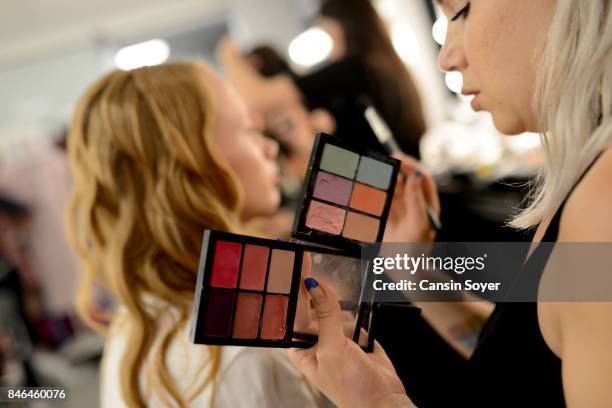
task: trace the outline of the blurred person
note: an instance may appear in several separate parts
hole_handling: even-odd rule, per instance
[[[266,134],[279,142],[281,154],[287,158],[287,167],[296,178],[301,182],[304,178],[315,134],[319,132],[334,133],[336,125],[333,117],[324,109],[307,110],[300,94],[293,82],[296,75],[281,55],[271,46],[258,46],[243,56],[234,42],[229,36],[219,43],[217,57],[228,77],[249,104],[250,109],[261,114],[263,118]]]
[[[246,57],[248,61],[259,73],[265,77],[270,77],[282,74],[288,74],[292,75],[293,73],[288,63],[274,48],[268,45],[260,45],[255,47],[246,54]]]
[[[371,105],[376,108],[389,127],[400,147],[406,154],[419,158],[419,141],[427,129],[420,98],[415,83],[405,65],[394,49],[386,27],[369,0],[328,0],[321,3],[320,17],[312,24],[328,32],[333,42],[333,48],[325,64],[303,75],[283,71],[285,65],[276,63],[277,59],[270,58],[268,50],[265,57],[269,61],[275,61],[275,75],[268,81],[258,81],[240,60],[238,52],[227,42],[221,46],[221,60],[230,77],[242,94],[255,106],[282,106],[290,101],[300,100],[310,110],[323,109],[332,115],[335,123],[333,134],[349,142],[385,152],[364,116],[365,109]],[[253,63],[261,64],[264,58],[256,57]]]
[[[347,115],[347,119],[335,118],[339,123],[339,136],[348,139],[353,131],[349,126],[355,126],[366,105],[371,104],[376,108],[389,127],[400,148],[407,154],[419,159],[419,141],[427,129],[420,97],[413,79],[407,68],[394,49],[386,26],[369,0],[322,0],[318,17],[312,25],[324,29],[332,37],[333,47],[331,53],[327,60],[329,64],[305,76],[297,82],[310,106],[326,105],[337,115]],[[343,90],[337,95],[324,96],[325,92],[331,93],[334,86]],[[362,144],[377,144],[366,140]],[[349,127],[344,135],[343,125]],[[343,101],[341,93],[347,93]],[[349,116],[352,109],[357,112]],[[362,138],[366,136],[352,136]]]
[[[490,111],[497,130],[512,135],[528,131],[541,133],[545,159],[528,206],[513,219],[512,226],[519,228],[536,228],[532,248],[511,290],[525,285],[536,294],[567,272],[579,278],[584,259],[568,261],[544,243],[612,243],[612,185],[609,180],[612,168],[612,9],[608,0],[543,0],[539,1],[521,0],[438,0],[449,22],[447,37],[440,54],[440,65],[443,70],[460,72],[464,79],[463,95],[472,96],[471,107],[477,111]],[[612,303],[604,301],[544,301],[540,298],[532,302],[505,302],[497,303],[463,372],[455,378],[460,387],[452,393],[454,406],[490,406],[605,407],[612,401],[612,325],[610,321]],[[290,350],[290,357],[297,367],[340,407],[414,407],[384,350],[378,345],[373,353],[366,355],[337,328],[340,317],[339,306],[331,290],[311,284],[310,289],[319,320],[319,343],[310,350]],[[609,264],[593,265],[608,276]],[[421,399],[418,406],[429,405],[430,399]],[[575,286],[587,283],[576,279]],[[446,383],[439,388],[447,392]]]
[[[265,125],[264,134],[279,142],[279,156],[283,178],[283,197],[291,208],[295,207],[295,201],[299,199],[303,181],[306,171],[315,134],[319,132],[331,133],[333,129],[333,120],[329,114],[325,115],[326,112],[308,112],[299,100],[294,103],[287,103],[262,110]],[[245,55],[246,59],[259,74],[266,78],[270,78],[279,75],[288,75],[292,78],[295,74],[286,61],[272,46],[262,45],[254,48]],[[318,117],[329,118],[330,122],[319,125]],[[230,43],[224,46],[234,47]],[[258,107],[252,108],[259,111]]]
[[[191,313],[203,230],[211,229],[245,233],[250,219],[273,215],[279,206],[277,143],[264,137],[251,120],[243,103],[232,88],[203,63],[177,62],[129,71],[112,71],[90,87],[78,104],[69,134],[68,147],[75,186],[67,213],[67,222],[72,241],[83,259],[86,272],[77,301],[82,317],[107,335],[101,371],[101,400],[103,407],[135,406],[205,406],[236,407],[317,406],[317,396],[289,363],[282,350],[193,345],[188,342],[186,332]],[[118,305],[108,328],[97,326],[89,314],[93,285],[103,285],[113,294]]]
[[[277,141],[279,145],[279,162],[281,170],[281,207],[275,216],[256,220],[258,228],[266,231],[268,235],[289,238],[295,209],[301,201],[302,185],[308,165],[315,134],[319,132],[332,133],[335,126],[332,116],[321,108],[311,112],[307,111],[294,86],[288,78],[292,78],[294,73],[284,59],[271,46],[258,46],[243,56],[231,38],[225,38],[219,44],[217,52],[218,59],[229,78],[247,102],[250,110],[260,115],[265,135]]]
[[[48,346],[55,347],[67,341],[75,339],[73,328],[78,327],[78,320],[75,314],[73,300],[77,290],[76,280],[80,273],[77,257],[66,240],[63,218],[64,209],[71,189],[71,181],[67,155],[49,140],[25,132],[21,139],[25,153],[22,158],[0,163],[0,190],[6,197],[19,202],[28,208],[29,212],[27,223],[22,222],[18,228],[13,228],[0,226],[0,238],[6,246],[11,241],[15,242],[14,249],[6,249],[6,255],[12,257],[12,261],[18,268],[26,287],[35,288],[39,293],[40,300],[37,305],[28,308],[36,311],[37,318],[35,322],[37,334],[34,338],[36,343],[44,343]]]
[[[19,367],[19,372],[17,376],[20,380],[19,385],[33,387],[40,385],[31,360],[33,346],[29,328],[32,323],[25,309],[26,305],[26,298],[31,296],[27,292],[22,283],[18,269],[10,261],[0,250],[0,385],[2,377],[10,375],[9,363],[14,362],[13,368]],[[6,385],[17,385],[15,384],[2,384]]]
[[[42,343],[43,338],[39,337],[38,323],[43,319],[38,287],[30,267],[24,248],[23,236],[30,222],[30,210],[22,204],[6,197],[0,196],[0,352],[3,356],[4,361],[0,366],[0,377],[12,377],[18,381],[24,386],[39,386],[38,376],[31,361],[31,357],[33,346],[33,340]],[[11,372],[10,368],[18,368],[19,372]]]

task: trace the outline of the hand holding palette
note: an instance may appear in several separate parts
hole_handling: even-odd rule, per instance
[[[373,350],[372,315],[372,294],[368,291],[360,259],[360,244],[381,241],[383,236],[401,163],[397,160],[370,150],[349,145],[328,135],[319,134],[316,139],[306,177],[304,198],[293,227],[293,237],[334,248],[263,239],[215,231],[205,231],[189,337],[193,342],[203,344],[234,345],[266,347],[311,347],[316,341],[316,324],[302,280],[309,276],[326,283],[336,291],[346,316],[354,326],[353,339],[367,351]]]
[[[358,315],[353,320],[357,341],[362,328],[369,330],[361,322],[370,323],[358,306],[362,289],[359,258],[331,249],[207,230],[204,235],[190,329],[190,338],[194,343],[267,347],[311,347],[318,337],[310,330],[317,321],[311,316],[312,312],[305,289],[301,283],[305,277],[312,276],[331,285],[340,297],[344,309]],[[368,343],[364,349],[372,349]]]
[[[400,161],[368,149],[349,145],[338,139],[325,134],[317,134],[306,177],[304,197],[293,226],[293,237],[303,240],[352,251],[359,250],[359,243],[378,242],[382,240],[399,172]]]

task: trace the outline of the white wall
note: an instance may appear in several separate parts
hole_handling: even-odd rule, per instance
[[[261,43],[269,43],[285,50],[290,41],[302,28],[297,2],[289,0],[161,0],[125,2],[117,0],[81,2],[74,0],[59,0],[55,2],[41,2],[33,0],[24,0],[23,4],[0,17],[0,131],[0,150],[6,137],[24,132],[53,135],[59,131],[69,118],[72,106],[83,90],[104,72],[112,68],[112,56],[118,46],[218,23],[227,18],[233,35],[239,38],[246,47]],[[36,27],[29,30],[25,27],[30,24]]]
[[[58,130],[69,114],[69,108],[76,99],[92,81],[108,68],[102,53],[92,48],[64,54],[2,72],[0,72],[0,88],[2,92],[0,99],[0,123],[3,128],[18,126],[31,126],[43,128],[52,132]]]
[[[291,40],[305,28],[301,17],[297,2],[293,0],[235,0],[230,17],[230,31],[242,48],[247,49],[260,44],[271,45],[285,53]]]

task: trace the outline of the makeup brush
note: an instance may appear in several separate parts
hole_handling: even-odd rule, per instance
[[[369,103],[367,103],[365,108],[364,115],[370,126],[373,132],[376,136],[379,142],[387,152],[388,154],[392,156],[396,153],[402,152],[401,151],[400,147],[394,139],[391,131],[385,122],[374,107]],[[441,229],[442,225],[437,215],[429,203],[427,203],[426,206],[429,220],[432,227],[437,230]],[[405,174],[401,173],[405,178]]]

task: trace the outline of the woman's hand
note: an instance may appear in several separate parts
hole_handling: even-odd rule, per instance
[[[316,335],[319,333],[317,316],[316,315],[316,310],[311,307],[311,303],[309,297],[307,289],[305,285],[300,285],[298,297],[297,306],[294,324],[294,331]],[[340,320],[343,332],[346,337],[351,338],[353,334],[356,323],[355,317],[350,311],[341,311],[340,316]],[[301,275],[302,280],[309,278],[314,279],[312,273],[312,257],[310,252],[305,252],[303,257]],[[339,299],[332,285],[325,283],[328,292],[331,292],[333,297]]]
[[[435,231],[428,218],[427,208],[428,204],[438,217],[440,213],[440,204],[434,179],[420,164],[417,160],[406,155],[401,154],[395,156],[402,161],[400,170],[401,174],[395,191],[383,241],[388,242],[404,242],[408,243],[431,242],[435,239]]]
[[[345,337],[342,327],[342,315],[339,303],[332,290],[324,284],[320,284],[311,278],[305,281],[313,302],[318,323],[319,335],[319,342],[310,349],[289,349],[289,359],[299,370],[333,402],[339,407],[375,407],[379,408],[394,407],[414,407],[405,392],[403,385],[398,377],[392,364],[379,344],[375,342],[374,353],[366,353],[355,343]]]

